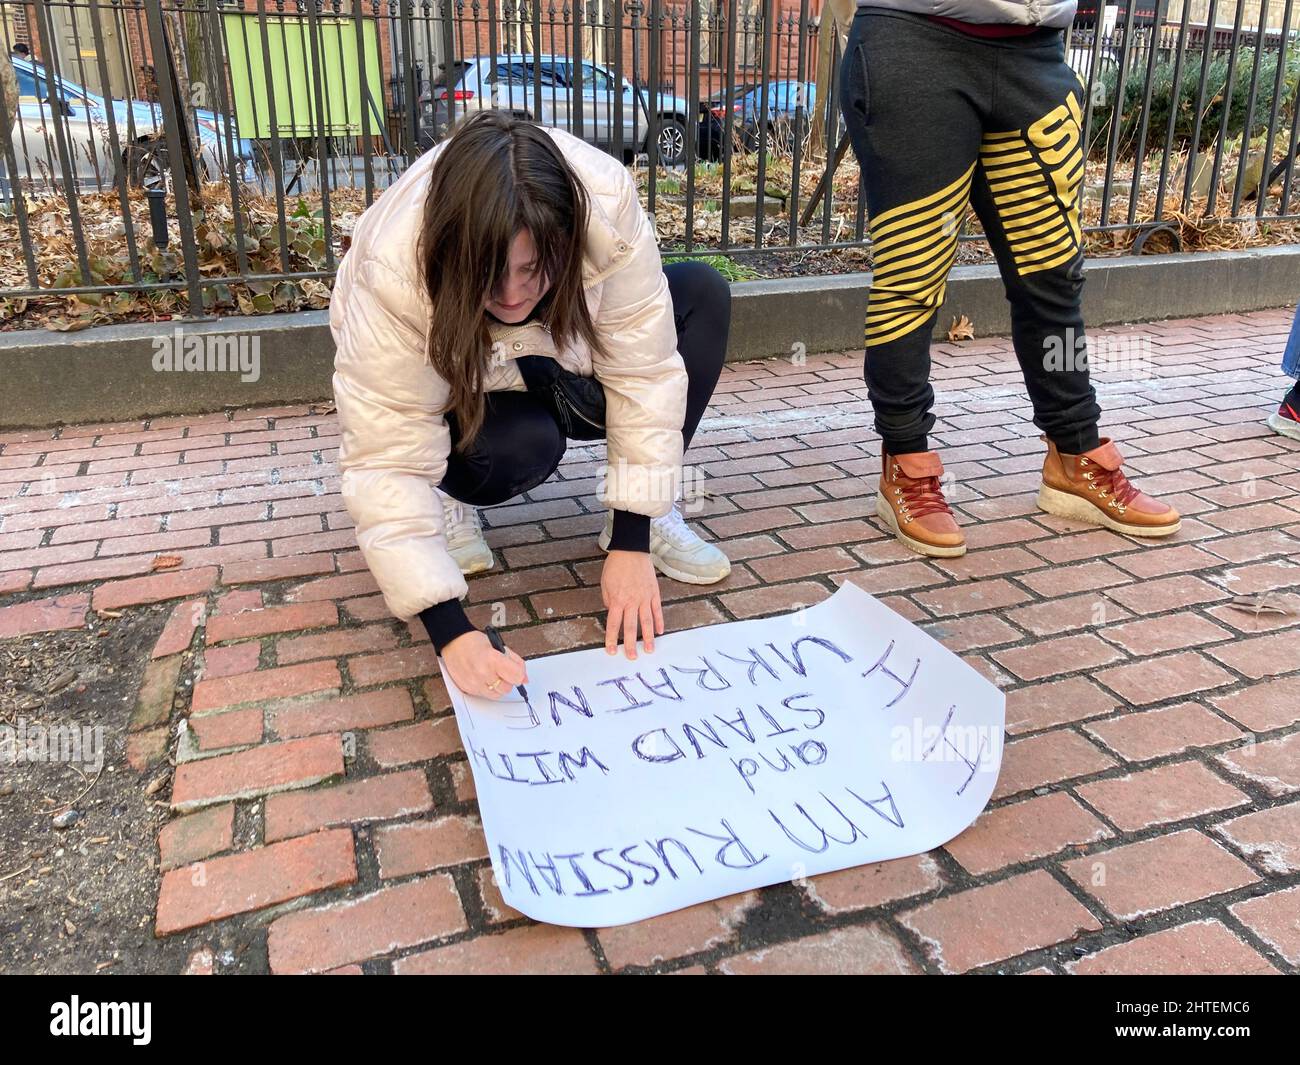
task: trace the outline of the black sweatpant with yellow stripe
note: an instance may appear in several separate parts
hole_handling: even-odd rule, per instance
[[[1077,454],[1097,447],[1099,410],[1086,368],[1080,300],[1083,281],[1078,192],[1085,164],[1080,135],[1082,85],[1064,60],[1062,32],[1043,28],[1020,37],[978,38],[916,15],[870,7],[857,10],[842,65],[841,104],[864,182],[873,251],[873,280],[867,309],[865,375],[879,433],[891,454],[925,451],[933,424],[929,344],[967,206],[973,206],[996,256],[1011,309],[1012,336],[1038,426],[1064,453]]]

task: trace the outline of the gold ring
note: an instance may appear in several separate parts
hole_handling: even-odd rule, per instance
[[[489,691],[496,692],[498,687],[500,683],[499,677],[487,686]]]

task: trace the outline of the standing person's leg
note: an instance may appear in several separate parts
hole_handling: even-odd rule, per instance
[[[1099,436],[1100,409],[1088,373],[1082,313],[1083,253],[1078,203],[1085,162],[1081,130],[1081,87],[1076,75],[1065,62],[1061,33],[1046,29],[1024,37],[997,42],[996,82],[971,198],[997,260],[1011,309],[1013,343],[1034,411],[1034,421],[1049,441],[1038,505],[1043,510],[1136,535],[1165,536],[1181,527],[1176,510],[1138,491],[1121,472],[1122,458],[1115,445]]]
[[[874,272],[866,316],[864,373],[884,451],[877,511],[907,547],[926,555],[949,556],[964,554],[966,543],[940,490],[941,463],[928,444],[934,394],[929,381],[931,337],[957,247],[957,237],[966,208],[981,136],[981,110],[991,91],[992,73],[969,40],[917,17],[859,9],[852,26],[842,66],[841,105],[858,162],[869,210]]]
[[[1283,399],[1277,411],[1269,416],[1268,423],[1275,432],[1293,439],[1300,440],[1300,307],[1298,307],[1283,356],[1282,371],[1297,379],[1295,384]]]
[[[673,305],[678,347],[689,379],[683,431],[684,450],[689,447],[715,388],[725,359],[730,323],[730,287],[718,271],[704,263],[688,261],[668,264],[664,268]],[[683,520],[677,501],[669,513],[650,522],[650,552],[658,572],[685,583],[712,584],[724,579],[730,573],[730,562],[718,547],[701,539]],[[612,533],[612,517],[597,541],[603,549],[608,547]]]

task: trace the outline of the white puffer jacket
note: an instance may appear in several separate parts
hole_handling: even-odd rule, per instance
[[[465,595],[467,583],[447,551],[441,503],[432,489],[443,479],[451,446],[443,411],[450,389],[427,359],[426,342],[430,308],[417,261],[417,247],[430,172],[444,146],[439,145],[420,158],[359,220],[335,281],[329,324],[337,347],[333,387],[341,429],[342,493],[366,561],[395,617],[408,621],[426,607]],[[608,356],[594,359],[584,343],[558,350],[541,324],[493,328],[493,341],[501,343],[508,360],[488,373],[488,391],[524,388],[514,357],[547,354],[569,369],[602,382],[607,400],[607,465],[599,499],[608,507],[656,517],[668,512],[680,474],[687,379],[677,343],[672,306],[652,223],[640,205],[634,180],[622,163],[565,132],[547,130],[589,193],[590,211],[583,267],[586,302]]]

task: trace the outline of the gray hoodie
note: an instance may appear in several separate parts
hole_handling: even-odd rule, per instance
[[[857,7],[871,7],[895,10],[925,15],[935,15],[975,23],[1000,23],[1065,28],[1072,22],[1077,6],[1077,0],[857,0]]]

